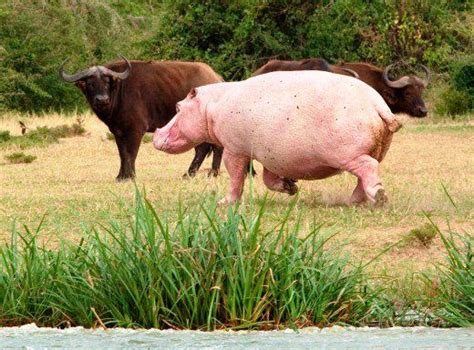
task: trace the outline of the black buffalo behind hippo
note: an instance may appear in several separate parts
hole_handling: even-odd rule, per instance
[[[329,64],[326,60],[319,58],[313,58],[295,61],[271,60],[254,72],[253,75],[263,74],[274,71],[318,70],[353,76],[363,81],[374,88],[384,99],[393,113],[406,113],[413,117],[425,117],[428,111],[422,98],[422,93],[428,84],[430,75],[429,71],[425,66],[421,66],[426,75],[423,79],[413,75],[402,76],[396,80],[389,79],[389,72],[393,65],[387,67],[382,69],[368,63],[343,63],[335,65]]]
[[[107,64],[103,66],[94,66],[73,75],[66,74],[63,69],[64,62],[60,69],[60,75],[66,82],[75,83],[85,95],[91,107],[100,120],[106,124],[115,138],[120,156],[121,164],[117,180],[126,180],[135,177],[135,162],[143,135],[147,132],[153,132],[158,128],[163,127],[176,114],[176,103],[185,98],[191,88],[223,81],[221,77],[207,65],[203,63],[182,62],[176,61],[129,61],[123,57],[123,61]],[[188,172],[190,176],[194,175],[207,155],[214,150],[214,157],[210,174],[217,175],[219,170],[222,152],[219,147],[208,144],[202,144],[195,148],[196,153]]]

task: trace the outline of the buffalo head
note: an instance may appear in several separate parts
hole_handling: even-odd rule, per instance
[[[428,111],[421,96],[423,91],[428,85],[430,78],[430,73],[427,67],[421,66],[425,73],[425,77],[421,78],[411,75],[404,76],[396,80],[390,80],[388,74],[393,65],[390,65],[385,68],[382,75],[384,83],[388,88],[383,90],[382,95],[389,105],[393,113],[403,112],[415,117],[425,117]]]
[[[64,66],[68,59],[64,61],[59,70],[59,73],[62,79],[67,82],[74,83],[80,88],[86,97],[89,103],[94,110],[101,111],[106,109],[110,106],[111,100],[111,94],[116,80],[121,80],[125,79],[129,76],[131,69],[131,64],[126,58],[120,55],[120,57],[127,63],[127,69],[122,72],[116,72],[104,66],[94,66],[72,75],[64,74]]]

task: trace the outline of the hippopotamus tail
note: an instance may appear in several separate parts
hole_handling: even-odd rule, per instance
[[[402,126],[402,124],[397,121],[394,114],[388,108],[384,106],[385,108],[381,107],[383,108],[377,107],[377,111],[382,120],[384,121],[388,128],[390,132],[394,133],[398,131]]]

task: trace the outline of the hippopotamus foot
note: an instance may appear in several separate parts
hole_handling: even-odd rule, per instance
[[[380,208],[384,206],[388,201],[388,197],[386,196],[384,188],[382,188],[382,187],[378,189],[374,197],[374,207]]]
[[[241,197],[243,191],[246,175],[247,177],[249,162],[250,164],[250,158],[242,156],[236,155],[224,149],[223,158],[225,166],[230,177],[230,190],[226,197],[219,201],[219,205],[226,204],[232,204],[237,202]]]
[[[347,164],[347,168],[346,170],[358,177],[358,183],[351,197],[351,203],[361,203],[368,200],[376,207],[381,207],[387,202],[387,198],[378,174],[379,166],[379,162],[375,159],[367,155],[362,155]]]
[[[263,176],[263,180],[265,185],[271,190],[284,193],[288,193],[289,195],[293,195],[297,193],[298,189],[296,185],[294,180],[281,177],[277,175],[265,168],[264,167]]]
[[[291,196],[296,194],[298,191],[298,187],[296,184],[296,180],[284,178],[283,179],[285,191],[287,193]]]

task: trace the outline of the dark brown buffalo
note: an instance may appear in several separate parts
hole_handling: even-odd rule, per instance
[[[430,72],[425,66],[421,66],[427,75],[422,79],[413,75],[403,76],[396,80],[390,80],[389,76],[389,72],[393,65],[391,65],[383,69],[367,63],[343,63],[336,65],[332,65],[323,59],[318,58],[316,59],[307,59],[299,61],[289,61],[271,60],[252,74],[257,75],[279,70],[322,70],[340,74],[349,75],[358,78],[374,88],[384,99],[391,109],[393,113],[406,113],[413,117],[425,117],[428,111],[421,96],[423,91],[429,83]]]
[[[312,70],[316,70],[325,71],[342,74],[351,75],[357,78],[359,77],[357,73],[351,69],[330,65],[325,59],[317,58],[312,58],[308,59],[304,59],[299,61],[271,60],[257,70],[251,75],[255,76],[275,71],[289,71]]]
[[[221,77],[207,65],[203,63],[168,61],[157,62],[151,61],[129,61],[123,57],[124,61],[112,63],[102,66],[94,66],[73,75],[65,74],[63,70],[65,61],[60,69],[60,75],[67,82],[75,83],[85,95],[91,107],[96,114],[108,127],[115,138],[120,156],[121,164],[117,180],[125,180],[135,177],[135,162],[143,135],[147,132],[153,132],[158,128],[164,127],[176,112],[176,103],[185,98],[191,88],[223,81]],[[202,144],[195,148],[195,156],[188,171],[189,176],[194,175],[207,155],[214,151],[214,157],[210,174],[217,175],[220,167],[222,149],[216,146],[208,144]]]

